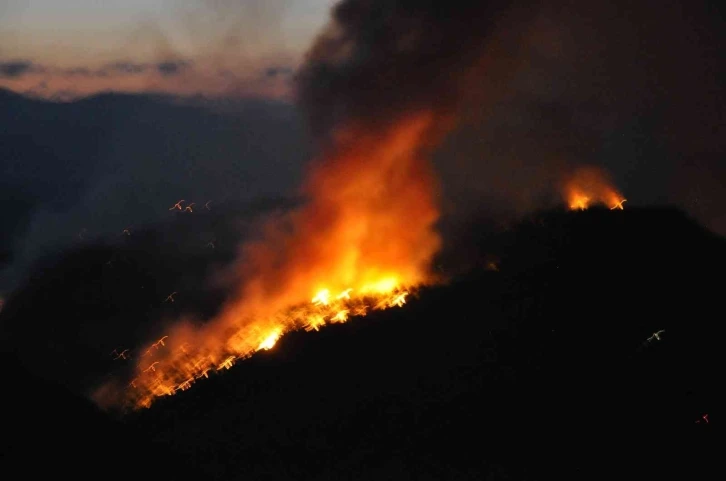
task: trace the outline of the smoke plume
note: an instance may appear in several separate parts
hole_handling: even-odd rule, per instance
[[[318,288],[357,289],[387,278],[405,285],[414,285],[431,280],[430,263],[442,244],[434,226],[439,217],[439,190],[429,156],[453,125],[463,92],[470,89],[476,70],[482,67],[491,38],[507,17],[503,1],[473,4],[403,0],[394,2],[345,0],[333,8],[331,21],[310,49],[297,77],[298,97],[320,150],[301,189],[309,204],[283,221],[273,221],[262,241],[245,246],[238,270],[243,276],[240,295],[225,318],[233,324],[246,317],[270,314],[284,307],[307,301]]]
[[[472,71],[482,59],[488,39],[502,17],[502,4],[497,2],[467,6],[455,2],[447,6],[409,0],[389,2],[350,0],[341,2],[333,9],[330,23],[311,48],[297,78],[298,97],[320,149],[302,189],[309,205],[288,219],[289,230],[246,248],[243,267],[245,291],[262,289],[267,304],[273,292],[294,291],[307,298],[308,290],[330,282],[340,288],[361,279],[371,282],[376,275],[397,273],[412,283],[424,281],[428,264],[441,243],[433,229],[438,216],[438,188],[427,156],[451,127],[457,107]],[[286,290],[284,280],[294,278],[303,264],[302,284]],[[270,229],[280,230],[277,220]],[[247,302],[251,295],[240,296]]]
[[[246,242],[233,269],[238,277],[235,297],[200,332],[189,325],[182,325],[168,336],[182,348],[157,353],[158,366],[146,359],[139,364],[130,400],[134,405],[148,405],[154,397],[183,388],[212,368],[229,367],[232,360],[271,346],[284,331],[313,327],[347,317],[348,308],[328,310],[323,314],[308,306],[311,301],[327,306],[328,292],[360,299],[378,297],[370,307],[403,303],[401,291],[436,280],[430,271],[431,261],[442,245],[434,226],[439,217],[438,188],[429,155],[453,125],[458,105],[474,70],[480,67],[490,34],[499,27],[504,14],[500,3],[469,5],[410,1],[386,2],[348,0],[335,7],[331,23],[313,45],[297,78],[299,99],[318,144],[318,153],[300,190],[307,203],[300,209],[269,221],[256,241]],[[97,398],[107,397],[109,390],[101,390]],[[154,377],[145,376],[153,367]]]
[[[381,130],[395,124],[410,113],[425,110],[434,114],[440,119],[452,114],[462,99],[461,93],[466,89],[473,67],[482,62],[496,30],[503,24],[505,2],[445,2],[402,0],[386,2],[376,1],[346,0],[337,5],[332,13],[333,19],[309,51],[306,62],[299,73],[298,90],[300,103],[309,116],[313,131],[320,136],[326,136],[338,126],[353,122]]]

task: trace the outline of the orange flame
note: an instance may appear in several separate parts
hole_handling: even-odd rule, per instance
[[[261,240],[243,246],[241,261],[236,268],[243,278],[237,296],[223,308],[220,315],[200,330],[181,323],[169,335],[165,344],[151,351],[152,356],[138,365],[133,384],[125,383],[121,392],[108,385],[102,387],[94,398],[102,405],[120,404],[136,408],[150,406],[156,398],[187,389],[210,371],[230,369],[237,360],[248,357],[257,351],[272,349],[283,334],[296,329],[316,330],[329,323],[345,322],[352,316],[361,316],[373,310],[404,306],[407,295],[420,285],[435,281],[429,270],[429,262],[440,246],[440,239],[433,227],[439,215],[434,200],[436,190],[431,165],[421,159],[421,150],[434,119],[434,115],[418,114],[380,133],[353,128],[340,132],[333,150],[313,167],[304,191],[309,200],[306,205],[283,219],[275,219],[266,225]]]
[[[623,210],[623,203],[627,201],[613,186],[608,174],[603,169],[593,166],[587,166],[576,169],[572,175],[568,177],[564,183],[563,194],[564,198],[570,210],[584,210],[594,205],[604,205],[608,207],[612,210],[617,209]]]

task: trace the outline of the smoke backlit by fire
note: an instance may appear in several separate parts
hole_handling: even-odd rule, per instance
[[[623,204],[626,200],[613,185],[608,175],[603,169],[593,166],[586,166],[577,168],[565,181],[562,192],[565,201],[569,209],[574,210],[584,210],[594,205],[602,205],[606,206],[612,210],[617,209],[623,209]]]

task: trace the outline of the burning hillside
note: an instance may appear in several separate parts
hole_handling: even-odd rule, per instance
[[[281,335],[294,329],[313,329],[373,310],[402,305],[412,289],[435,280],[429,271],[430,261],[442,243],[433,227],[439,216],[437,186],[427,155],[452,125],[452,120],[469,72],[481,61],[487,38],[481,31],[481,18],[496,18],[499,11],[491,6],[449,6],[444,13],[415,2],[365,2],[346,0],[334,7],[332,23],[313,46],[298,79],[300,102],[310,116],[310,126],[319,143],[320,155],[312,166],[302,190],[308,202],[296,212],[268,221],[258,240],[245,244],[234,269],[239,280],[235,295],[218,316],[199,329],[181,321],[171,332],[165,345],[139,349],[134,355],[135,373],[130,380],[103,385],[93,396],[101,405],[149,406],[154,399],[186,389],[213,370],[225,369],[256,351],[271,348]],[[391,31],[391,35],[371,36],[370,32]],[[442,67],[450,71],[448,76],[435,75]]]
[[[344,322],[351,316],[365,315],[368,311],[403,305],[412,288],[432,281],[427,265],[441,243],[432,228],[438,214],[433,199],[435,190],[431,173],[419,156],[422,142],[432,118],[423,114],[406,121],[383,133],[355,131],[345,132],[333,153],[314,167],[305,189],[310,200],[306,206],[281,219],[273,218],[265,227],[261,240],[245,245],[238,269],[245,274],[236,299],[228,304],[219,316],[199,331],[183,323],[168,334],[167,341],[134,352],[137,372],[122,394],[106,385],[96,398],[104,404],[119,400],[136,407],[149,406],[155,398],[187,389],[197,380],[213,371],[231,367],[235,361],[262,349],[270,349],[284,332],[299,329],[318,329],[327,323]]]
[[[562,194],[567,205],[572,210],[584,210],[595,205],[603,205],[613,210],[618,209],[622,210],[626,199],[613,187],[612,182],[607,173],[604,169],[593,166],[585,166],[575,169],[573,173],[566,178],[562,190]]]

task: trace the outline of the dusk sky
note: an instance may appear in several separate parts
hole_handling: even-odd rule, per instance
[[[302,55],[326,20],[332,0],[248,0],[241,2],[226,0],[191,1],[187,0],[126,0],[57,2],[49,0],[7,0],[0,7],[0,87],[44,97],[71,97],[107,90],[136,92],[151,91],[191,94],[228,94],[285,97],[289,91],[289,75],[302,59]]]

